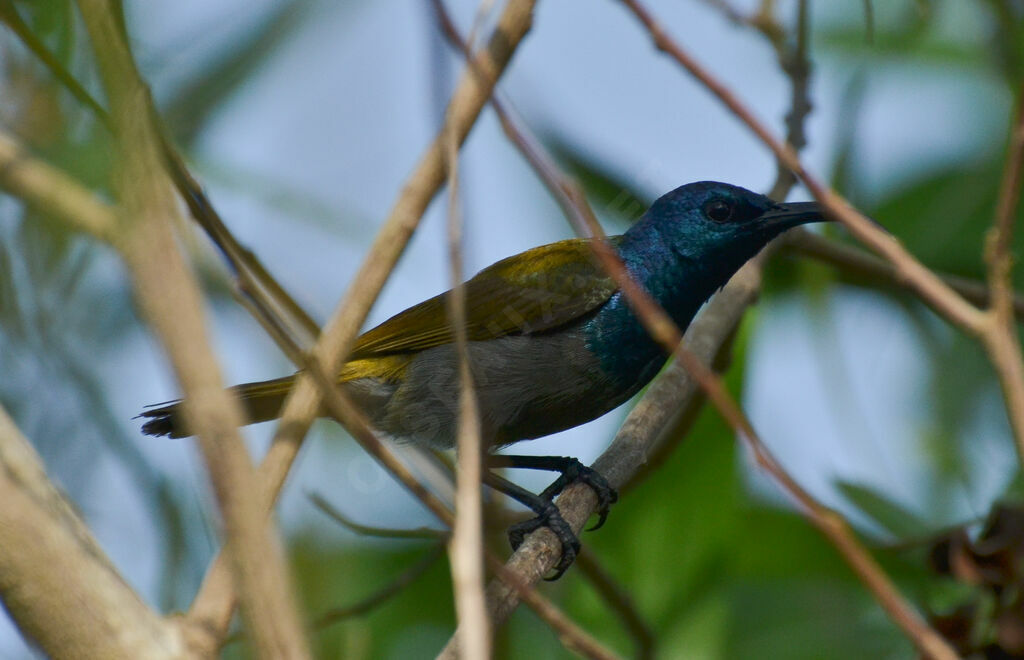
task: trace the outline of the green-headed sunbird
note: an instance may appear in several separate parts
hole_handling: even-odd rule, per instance
[[[639,322],[615,282],[596,261],[588,239],[568,239],[528,250],[491,265],[465,283],[466,323],[469,356],[484,441],[490,449],[551,434],[591,421],[627,401],[651,380],[666,361],[666,354]],[[768,242],[791,227],[825,219],[816,203],[777,203],[767,197],[736,186],[712,181],[686,184],[660,197],[625,234],[608,238],[630,273],[684,330],[705,301]],[[446,449],[454,447],[459,408],[458,358],[444,292],[398,314],[360,336],[337,379],[381,432],[394,438]],[[548,524],[563,542],[563,557],[557,569],[560,575],[574,558],[580,543],[550,501],[570,480],[579,479],[594,487],[601,500],[601,523],[616,495],[601,476],[568,457],[500,456],[501,465],[558,471],[561,477],[539,497],[494,475],[487,481],[533,509],[539,517],[516,526],[509,532],[516,546],[526,532]],[[294,381],[295,375],[273,380],[231,387],[241,402],[250,424],[275,419]],[[145,434],[187,436],[177,402],[143,411]]]

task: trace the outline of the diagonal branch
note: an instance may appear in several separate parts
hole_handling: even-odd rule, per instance
[[[891,263],[857,247],[829,239],[798,227],[785,235],[783,245],[785,250],[832,265],[842,272],[889,288],[894,287],[913,293],[909,285],[899,278],[895,268]],[[977,308],[991,305],[991,291],[983,282],[969,278],[946,274],[939,274],[945,283]],[[1014,292],[1012,296],[1012,313],[1019,320],[1024,319],[1024,295]]]
[[[86,657],[120,659],[147,658],[180,658],[184,653],[184,640],[180,628],[153,612],[121,577],[71,505],[48,478],[38,454],[0,406],[0,600],[23,634],[37,644],[48,657]]]
[[[255,471],[238,429],[242,418],[237,401],[224,388],[215,356],[207,340],[201,292],[176,245],[172,224],[176,211],[160,157],[158,140],[149,121],[145,88],[138,79],[116,21],[114,5],[106,0],[80,0],[79,6],[92,41],[107,92],[114,110],[112,114],[119,159],[115,183],[121,205],[115,239],[134,278],[139,305],[165,346],[185,396],[184,412],[190,428],[196,431],[223,517],[233,579],[242,595],[243,613],[259,657],[309,657],[281,552],[272,524],[263,514]]]

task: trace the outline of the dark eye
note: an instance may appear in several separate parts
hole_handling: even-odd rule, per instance
[[[720,199],[716,199],[707,203],[704,208],[704,212],[707,217],[713,221],[721,223],[729,220],[733,213],[733,209],[731,205],[725,201]]]

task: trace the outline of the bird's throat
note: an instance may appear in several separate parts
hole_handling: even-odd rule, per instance
[[[585,324],[584,331],[588,349],[598,357],[603,371],[630,396],[649,382],[665,362],[666,356],[661,346],[651,337],[633,311],[625,297],[620,290]],[[728,280],[728,274],[712,272],[698,262],[682,258],[659,245],[647,242],[637,249],[625,242],[619,251],[631,274],[670,316],[683,332],[705,301]]]

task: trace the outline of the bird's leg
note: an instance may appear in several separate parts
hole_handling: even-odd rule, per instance
[[[485,471],[483,479],[487,485],[507,495],[531,509],[537,514],[536,518],[512,526],[509,530],[509,539],[514,549],[518,548],[527,534],[543,526],[549,527],[559,540],[562,546],[562,555],[555,569],[555,574],[546,580],[557,580],[573,562],[580,549],[580,542],[551,500],[537,495],[489,471]]]
[[[512,455],[498,455],[487,456],[489,467],[502,467],[554,471],[560,473],[559,477],[540,494],[540,498],[550,501],[567,486],[576,481],[586,484],[596,493],[599,502],[598,509],[599,520],[587,531],[592,531],[601,527],[606,520],[611,505],[617,501],[618,495],[601,474],[572,457]]]

